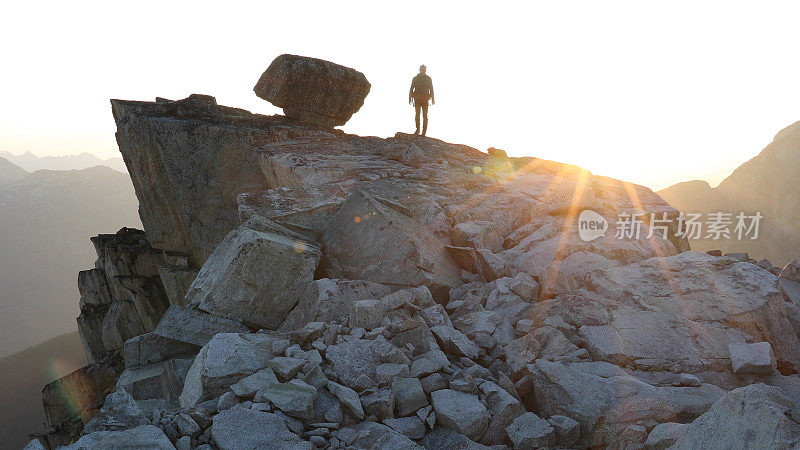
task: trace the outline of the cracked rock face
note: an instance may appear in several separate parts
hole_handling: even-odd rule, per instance
[[[209,95],[153,102],[112,101],[118,141],[139,197],[144,232],[128,230],[95,238],[99,257],[96,268],[81,273],[81,331],[94,364],[47,386],[43,394],[48,429],[44,438],[51,447],[84,441],[117,443],[119,439],[185,448],[514,448],[583,446],[621,448],[724,445],[737,448],[759,443],[796,443],[794,408],[800,395],[800,300],[796,262],[782,271],[747,258],[714,256],[691,251],[674,226],[651,231],[645,222],[640,236],[622,240],[610,233],[588,242],[580,238],[577,217],[587,207],[612,224],[621,213],[677,217],[678,212],[647,188],[599,176],[574,166],[532,158],[510,158],[495,148],[487,154],[469,147],[401,133],[388,139],[356,136],[307,124],[323,116],[343,118],[355,111],[359,77],[348,69],[281,56],[261,80],[293,118],[262,116],[217,104]],[[321,79],[331,86],[290,102]],[[711,429],[731,431],[724,440],[707,440]],[[59,394],[73,391],[76,409]]]

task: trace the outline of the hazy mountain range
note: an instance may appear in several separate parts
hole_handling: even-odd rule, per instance
[[[30,174],[4,160],[0,159],[0,357],[16,352],[61,334],[75,330],[78,311],[77,271],[93,265],[96,255],[89,238],[99,233],[113,233],[123,226],[140,226],[137,210],[138,205],[129,176],[105,166],[97,166],[79,170],[39,170]]]
[[[7,159],[0,157],[0,186],[23,179],[29,174],[29,172],[18,166],[12,163]]]
[[[118,157],[103,159],[91,154],[85,152],[79,154],[59,156],[37,156],[30,152],[26,152],[19,155],[15,155],[7,151],[0,151],[0,158],[4,158],[19,167],[29,172],[31,172],[42,169],[59,170],[66,170],[83,169],[99,165],[104,165],[121,172],[128,172],[122,158]]]
[[[800,192],[797,181],[800,176],[800,121],[781,130],[770,144],[756,156],[739,167],[714,189],[706,181],[692,181],[679,183],[658,192],[670,204],[685,213],[701,213],[705,218],[708,213],[721,212],[733,214],[733,228],[737,221],[734,217],[742,211],[751,216],[759,212],[763,217],[759,225],[759,237],[754,240],[747,238],[739,240],[733,235],[731,239],[717,240],[707,238],[704,230],[701,239],[690,240],[692,248],[698,250],[720,249],[726,252],[748,252],[753,259],[768,258],[775,266],[780,266],[797,257],[800,249]]]

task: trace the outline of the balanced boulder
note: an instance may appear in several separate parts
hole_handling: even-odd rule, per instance
[[[359,110],[371,87],[364,74],[354,69],[319,59],[294,55],[285,54],[277,57],[262,75],[254,88],[256,95],[282,108],[287,116],[304,123],[325,127],[332,127],[345,124],[355,112]]]

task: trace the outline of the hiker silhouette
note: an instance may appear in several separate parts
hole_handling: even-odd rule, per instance
[[[434,92],[431,77],[426,74],[426,65],[421,65],[419,69],[419,73],[413,77],[409,94],[409,104],[413,104],[415,111],[415,116],[416,130],[414,134],[419,134],[420,130],[420,112],[422,112],[423,120],[422,136],[426,135],[428,123],[428,100],[435,104]]]

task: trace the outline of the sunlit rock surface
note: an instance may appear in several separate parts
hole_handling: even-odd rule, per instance
[[[499,148],[487,152],[401,132],[387,139],[349,135],[337,130],[306,126],[282,116],[263,116],[216,104],[213,97],[195,95],[181,101],[112,101],[118,141],[136,189],[144,228],[133,247],[101,246],[97,268],[81,273],[83,331],[89,355],[117,355],[102,377],[91,378],[74,395],[88,406],[69,412],[45,395],[49,428],[43,437],[54,446],[74,442],[101,407],[106,394],[123,388],[153,427],[95,431],[80,439],[145,439],[187,448],[421,448],[527,448],[535,446],[638,448],[671,444],[702,445],[705,428],[742,430],[750,412],[732,409],[731,401],[760,381],[771,393],[769,411],[789,411],[786,400],[800,396],[800,330],[795,265],[780,270],[739,257],[720,257],[691,251],[674,220],[679,213],[647,188],[599,176],[574,166],[532,158],[510,158]],[[775,415],[754,429],[759,442],[794,442],[793,417]],[[618,237],[614,228],[622,214],[642,217],[638,234]],[[130,417],[131,404],[111,396],[101,417]],[[579,221],[583,212],[608,229],[587,239]],[[789,430],[785,439],[765,439],[773,429]],[[101,319],[86,320],[102,306]]]

